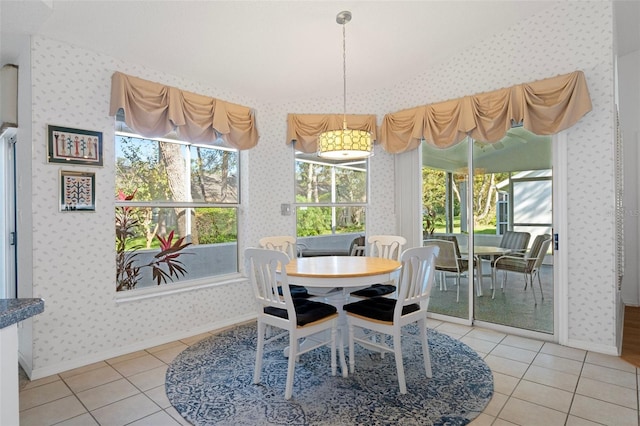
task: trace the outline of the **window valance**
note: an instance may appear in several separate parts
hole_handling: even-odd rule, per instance
[[[502,139],[513,123],[523,123],[523,127],[538,135],[550,135],[569,128],[592,109],[591,102],[583,72],[576,71],[568,74],[489,92],[433,104],[416,107],[385,115],[380,130],[380,143],[385,150],[391,153],[399,153],[417,148],[423,139],[436,147],[445,148],[455,145],[468,135],[477,140],[488,142],[496,142]]]
[[[318,135],[326,131],[333,130],[342,129],[344,114],[288,114],[287,143],[291,143],[296,142],[296,149],[306,153],[312,153],[317,151],[317,141]],[[372,136],[372,140],[375,142],[377,138],[377,124],[375,115],[355,115],[347,114],[346,119],[348,128],[356,130],[364,130],[370,132]]]
[[[250,108],[209,97],[181,90],[121,73],[116,71],[112,77],[110,115],[115,116],[119,109],[123,109],[127,126],[136,132],[146,137],[161,137],[174,130],[182,140],[199,143],[210,143],[220,137],[232,147],[242,150],[254,147],[257,143],[259,137],[253,112]]]

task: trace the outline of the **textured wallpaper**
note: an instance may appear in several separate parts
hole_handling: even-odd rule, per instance
[[[35,378],[139,344],[240,318],[252,311],[252,296],[247,285],[237,283],[126,303],[114,302],[114,209],[113,118],[108,116],[111,74],[117,71],[256,108],[260,139],[258,147],[243,155],[243,207],[239,238],[241,247],[255,245],[262,235],[295,233],[295,216],[280,216],[280,203],[293,203],[293,151],[286,139],[286,113],[341,112],[341,102],[337,98],[293,100],[265,105],[215,88],[215,82],[203,85],[44,38],[32,40],[33,130],[33,296],[46,299],[46,311],[33,319],[33,365]],[[416,78],[360,94],[349,94],[349,113],[377,113],[379,123],[386,112],[489,90],[582,69],[586,75],[595,109],[569,131],[569,204],[570,224],[564,244],[569,251],[569,336],[574,340],[606,345],[614,344],[615,319],[614,294],[612,103],[613,85],[611,7],[608,3],[569,2],[519,23],[501,36],[480,43],[438,67],[427,71],[416,70]],[[64,167],[70,170],[96,171],[96,213],[58,213],[57,185],[60,166],[46,163],[46,124],[103,131],[105,167]],[[394,194],[394,158],[377,147],[371,161],[371,188],[367,224],[369,233],[396,233]]]

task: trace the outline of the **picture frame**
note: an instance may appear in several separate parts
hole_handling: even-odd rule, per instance
[[[88,172],[60,170],[60,203],[59,208],[61,212],[95,212],[95,172]]]
[[[50,125],[48,127],[48,162],[53,163],[76,164],[94,166],[103,166],[103,136],[101,132]]]

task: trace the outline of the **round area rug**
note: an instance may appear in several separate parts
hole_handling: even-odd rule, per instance
[[[342,378],[339,364],[337,376],[330,376],[330,349],[323,347],[302,355],[296,365],[292,399],[284,400],[287,363],[282,351],[289,341],[286,337],[265,346],[261,383],[256,385],[252,383],[256,351],[256,324],[252,323],[232,329],[206,339],[188,348],[176,357],[169,367],[166,376],[166,393],[173,407],[187,420],[195,425],[370,425],[465,425],[483,411],[493,395],[492,373],[484,361],[468,346],[446,335],[430,329],[428,335],[433,374],[431,379],[426,378],[417,326],[406,326],[402,333],[414,336],[403,337],[403,355],[408,393],[402,396],[399,391],[393,354],[386,354],[384,358],[356,345],[356,370],[346,378]]]

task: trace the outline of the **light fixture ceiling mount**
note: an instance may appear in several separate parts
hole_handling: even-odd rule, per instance
[[[372,136],[368,131],[348,128],[346,117],[346,92],[347,88],[346,81],[346,23],[351,21],[352,15],[350,11],[342,11],[336,15],[336,22],[342,26],[343,30],[343,124],[341,129],[332,130],[321,133],[318,137],[318,157],[340,160],[343,159],[354,159],[365,158],[372,155]]]

